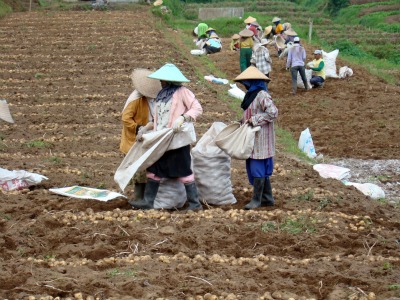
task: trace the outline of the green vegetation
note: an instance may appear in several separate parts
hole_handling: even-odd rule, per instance
[[[49,148],[53,146],[52,144],[44,141],[38,140],[34,140],[26,143],[24,144],[29,148],[34,148],[32,147],[41,148]]]
[[[273,231],[281,231],[286,232],[290,234],[312,233],[317,231],[315,226],[316,220],[307,216],[301,216],[299,217],[287,218],[283,220],[280,224],[274,221],[269,221],[261,223],[261,231],[265,233]]]
[[[120,270],[117,268],[113,269],[112,269],[106,272],[106,276],[110,278],[113,278],[117,276],[135,277],[137,272],[131,269],[124,270]]]
[[[61,163],[61,158],[54,156],[53,156],[49,158],[49,161],[55,164],[57,164]]]
[[[12,8],[4,2],[0,0],[0,18],[11,12],[12,12]]]
[[[390,284],[392,285],[388,285],[388,289],[391,290],[400,290],[400,284]]]
[[[4,219],[5,220],[11,220],[11,218],[12,218],[10,214],[7,214],[3,212],[0,212],[0,218]]]

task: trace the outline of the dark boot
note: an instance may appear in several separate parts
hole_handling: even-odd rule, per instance
[[[185,187],[187,196],[187,200],[189,205],[187,209],[188,210],[203,210],[203,208],[199,200],[199,198],[197,188],[195,182],[190,182],[192,183],[185,184]]]
[[[144,183],[135,183],[134,192],[134,199],[127,202],[132,205],[136,202],[134,201],[142,201],[144,197],[144,193],[146,184]]]
[[[154,201],[156,197],[159,187],[160,183],[161,182],[150,179],[148,179],[148,180],[145,187],[144,196],[142,200],[138,201],[133,201],[129,203],[134,207],[134,208],[146,210],[155,208],[154,207]]]
[[[256,208],[261,207],[261,202],[264,186],[265,178],[254,178],[253,191],[253,195],[252,199],[244,208],[247,210]]]
[[[272,194],[272,189],[269,177],[268,177],[266,178],[265,179],[264,186],[262,195],[261,204],[262,207],[269,206],[274,206],[275,202],[273,197]]]

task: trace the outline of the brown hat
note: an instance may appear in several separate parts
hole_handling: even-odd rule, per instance
[[[240,38],[240,35],[235,33],[231,38],[235,40]]]
[[[14,123],[14,121],[12,117],[10,112],[9,107],[6,100],[0,100],[0,119],[10,123]]]
[[[291,28],[287,30],[284,32],[285,35],[290,36],[297,36],[298,34]]]
[[[264,30],[264,35],[268,35],[272,30],[272,26],[267,26]]]
[[[243,23],[250,24],[256,21],[257,19],[253,17],[250,16],[243,21],[245,22]]]
[[[252,66],[250,66],[240,74],[234,79],[234,81],[238,81],[251,79],[266,80],[270,80],[266,75],[259,71],[256,67]]]
[[[248,29],[243,29],[243,30],[239,32],[239,35],[243,37],[252,37],[254,34],[254,32]]]
[[[132,73],[130,77],[131,77],[134,88],[140,93],[145,96],[151,98],[156,98],[158,92],[162,89],[160,81],[151,79],[147,77],[149,75],[153,73],[153,71],[145,69],[135,69]]]

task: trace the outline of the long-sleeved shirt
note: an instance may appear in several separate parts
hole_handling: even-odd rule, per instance
[[[182,86],[176,90],[171,99],[172,103],[170,109],[169,121],[167,126],[171,129],[175,120],[180,116],[184,114],[191,117],[192,120],[196,120],[197,117],[202,114],[203,111],[200,102],[196,98],[194,94],[186,87]],[[157,130],[157,104],[156,106],[156,112],[154,118],[154,129]]]
[[[314,66],[309,69],[313,69],[311,70],[315,71],[315,76],[319,76],[325,79],[325,70],[324,65],[325,67],[324,60],[322,58],[318,60],[315,59],[312,61],[313,65]]]
[[[296,43],[295,43],[293,47],[289,49],[288,54],[287,62],[286,64],[286,68],[298,66],[304,66],[304,62],[306,58],[306,54],[305,50],[300,44]]]
[[[251,37],[244,37],[240,39],[240,43],[239,44],[240,48],[252,48],[254,45],[253,38]]]
[[[255,126],[259,126],[262,128],[256,133],[253,151],[250,158],[255,159],[264,159],[272,157],[275,155],[275,139],[274,122],[278,115],[278,110],[273,101],[269,93],[263,90],[261,90],[251,104],[244,112],[243,121],[245,121],[251,118],[252,124]]]
[[[264,74],[269,74],[272,69],[272,60],[270,56],[269,51],[266,47],[265,47],[261,45],[253,52],[251,59],[251,63],[255,65],[258,70]]]

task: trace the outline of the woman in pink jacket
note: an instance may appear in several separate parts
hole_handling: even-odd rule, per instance
[[[194,121],[202,112],[202,108],[199,102],[191,91],[181,84],[189,81],[174,64],[167,64],[147,77],[160,80],[162,89],[158,94],[155,101],[154,130],[161,130],[165,128],[171,128],[176,132],[180,131],[183,123]],[[163,178],[175,178],[182,182],[185,186],[188,204],[188,210],[200,210],[202,209],[194,179],[194,175],[191,168],[190,144],[180,148],[166,151],[160,159],[147,169],[147,176],[148,180],[146,186],[143,200],[131,203],[133,207],[140,209],[153,209],[154,203],[162,177]]]

